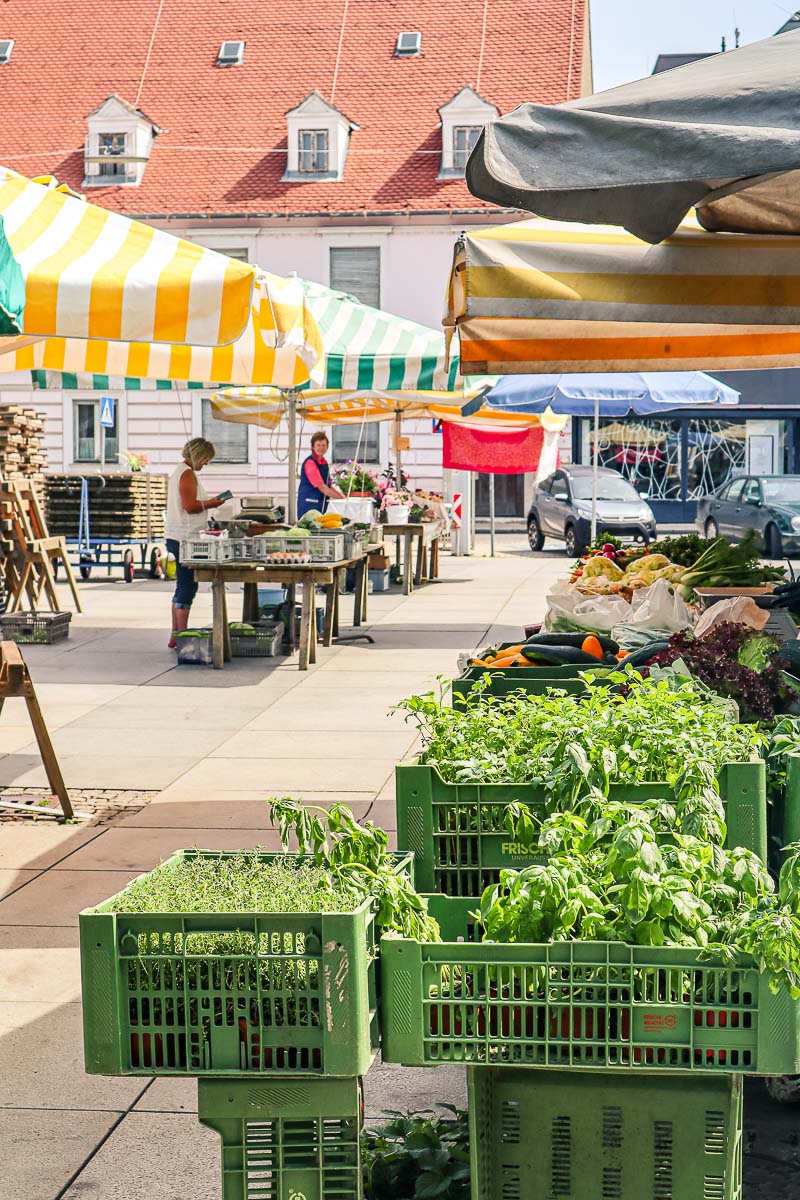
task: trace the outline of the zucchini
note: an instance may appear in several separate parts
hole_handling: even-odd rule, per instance
[[[789,672],[796,675],[800,675],[800,639],[794,639],[781,644],[778,656],[782,662],[788,667]]]
[[[619,644],[613,639],[605,635],[588,631],[583,633],[559,633],[555,632],[534,634],[526,640],[526,645],[552,646],[567,647],[571,646],[580,649],[586,637],[592,636],[596,638],[605,652],[616,654],[620,648]]]
[[[521,652],[525,658],[537,665],[555,666],[566,665],[592,666],[597,667],[602,665],[602,661],[573,645],[546,645],[525,643]]]
[[[629,653],[626,657],[618,661],[617,666],[622,667],[629,665],[636,667],[643,666],[648,662],[657,654],[669,647],[669,640],[663,640],[654,641]]]

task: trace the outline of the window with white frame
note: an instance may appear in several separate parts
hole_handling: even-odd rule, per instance
[[[100,414],[102,398],[75,400],[73,404],[73,462],[78,463],[96,463],[106,465],[116,465],[119,460],[119,402],[113,404],[114,424],[110,428],[100,424]]]
[[[299,152],[298,163],[299,171],[305,173],[326,173],[329,169],[329,146],[328,131],[323,129],[299,131]]]
[[[126,151],[126,133],[100,133],[98,140],[98,152],[102,160],[99,165],[99,174],[109,176],[127,174],[127,165],[124,159]]]
[[[219,253],[233,259],[247,263],[249,262],[249,250],[245,247],[239,247],[231,248],[214,246],[210,247]]]
[[[209,398],[203,398],[201,404],[201,436],[213,444],[215,448],[214,464],[247,464],[249,460],[249,426],[244,424],[220,420],[215,417]]]
[[[364,304],[377,308],[380,307],[380,247],[330,247],[330,287],[353,296]]]
[[[361,463],[380,464],[380,430],[377,422],[363,424],[345,425],[333,425],[331,436],[331,461],[335,463],[347,462],[356,459]]]
[[[453,168],[464,172],[469,157],[480,136],[482,130],[482,126],[456,126],[453,130]]]

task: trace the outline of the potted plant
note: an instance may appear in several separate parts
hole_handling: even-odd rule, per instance
[[[373,499],[377,496],[379,488],[377,474],[369,470],[355,460],[351,460],[333,469],[333,482],[344,494],[348,498],[366,498]]]

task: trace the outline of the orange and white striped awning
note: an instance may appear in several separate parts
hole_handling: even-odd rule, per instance
[[[53,336],[110,341],[201,346],[229,345],[242,335],[249,321],[257,270],[253,267],[95,205],[51,182],[35,182],[0,166],[0,213],[5,235],[25,279],[25,305],[20,322],[26,336]]]
[[[535,373],[742,369],[800,366],[800,237],[707,232],[689,221],[665,242],[653,246],[615,227],[594,227],[534,219],[465,235],[456,246],[444,325],[459,334],[461,370],[467,373]]]
[[[0,374],[38,370],[73,374],[82,377],[100,376],[206,384],[210,381],[240,385],[267,384],[291,389],[307,382],[323,348],[316,323],[305,305],[302,281],[297,278],[286,279],[264,272],[257,273],[248,320],[240,337],[224,345],[86,340],[75,338],[48,338],[0,356]]]

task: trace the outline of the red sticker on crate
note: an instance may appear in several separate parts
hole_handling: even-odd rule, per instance
[[[677,1020],[676,1016],[656,1013],[645,1013],[643,1017],[643,1022],[645,1030],[652,1032],[660,1030],[672,1030],[676,1028]]]

